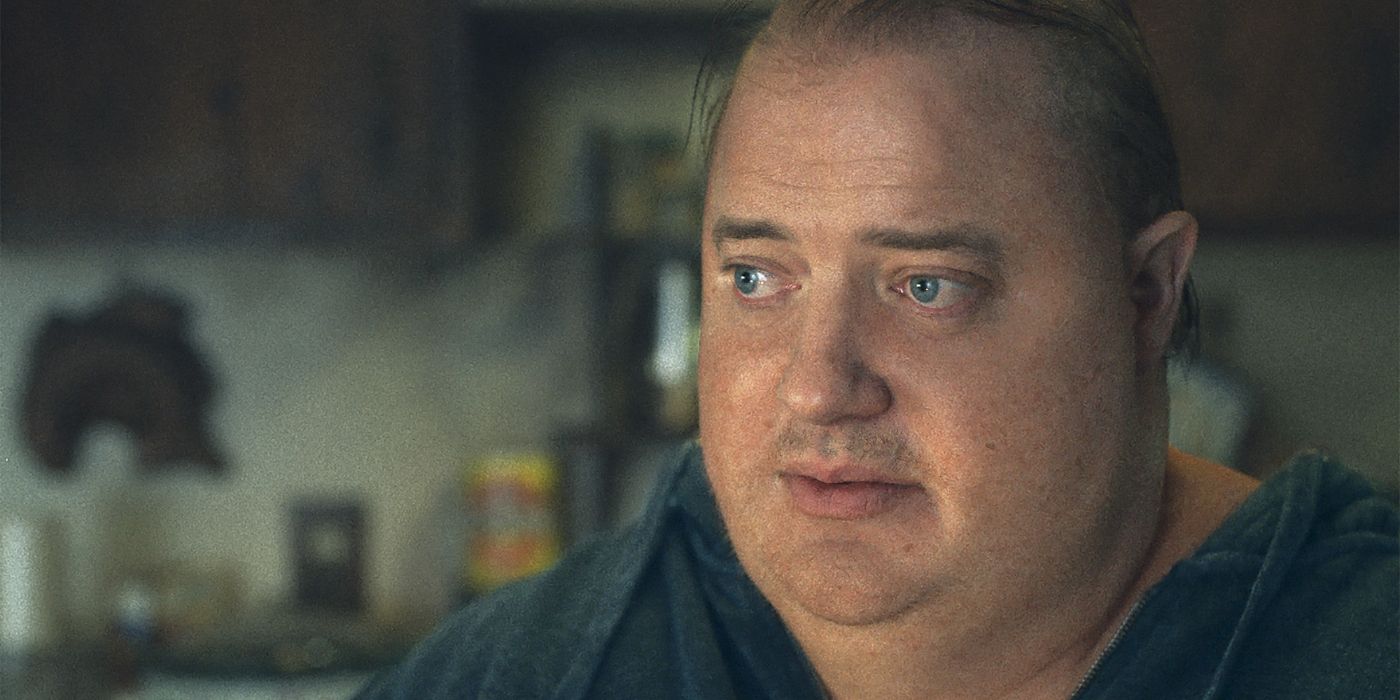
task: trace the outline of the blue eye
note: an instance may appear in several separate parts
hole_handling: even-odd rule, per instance
[[[748,296],[754,295],[763,281],[764,274],[755,268],[741,266],[735,268],[733,272],[734,285],[736,289],[741,295]]]
[[[936,277],[921,276],[911,278],[908,283],[909,294],[914,300],[923,305],[932,305],[939,295],[944,281]]]
[[[899,291],[924,308],[933,309],[945,309],[956,305],[974,290],[967,285],[934,275],[918,275],[907,279]]]

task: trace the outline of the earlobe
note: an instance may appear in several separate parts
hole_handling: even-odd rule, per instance
[[[1137,233],[1126,249],[1131,283],[1131,297],[1137,312],[1136,334],[1140,362],[1155,365],[1167,352],[1183,295],[1183,289],[1197,241],[1198,225],[1194,217],[1185,211],[1174,211],[1164,215]]]

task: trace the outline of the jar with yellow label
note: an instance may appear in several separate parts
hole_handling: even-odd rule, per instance
[[[498,452],[485,456],[468,466],[466,477],[466,496],[471,524],[466,561],[466,583],[471,594],[480,595],[511,581],[544,571],[556,562],[560,554],[560,540],[558,511],[559,467],[549,454],[534,452]]]

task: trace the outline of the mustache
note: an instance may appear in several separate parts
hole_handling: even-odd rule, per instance
[[[867,425],[854,425],[837,430],[789,423],[781,428],[774,439],[778,457],[796,459],[807,454],[814,454],[825,460],[835,461],[839,458],[868,465],[886,468],[899,475],[912,474],[921,459],[907,438],[900,431]]]

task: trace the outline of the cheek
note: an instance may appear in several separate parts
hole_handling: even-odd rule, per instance
[[[1121,433],[1114,424],[1122,419],[1123,405],[1112,381],[1108,381],[1105,372],[1063,372],[1061,367],[1048,367],[1016,357],[1017,363],[1006,365],[1007,372],[976,383],[976,388],[963,393],[963,399],[949,409],[951,423],[959,434],[948,442],[956,447],[958,462],[990,463],[989,472],[1011,478],[1036,480],[1043,476],[1054,478],[1077,465],[1101,462],[1092,455],[1105,456],[1113,451],[1112,438]]]
[[[700,415],[700,438],[713,479],[721,483],[731,474],[749,469],[767,447],[765,437],[772,434],[779,411],[775,390],[782,368],[782,351],[773,329],[739,322],[734,317],[726,317],[723,309],[716,311],[708,301],[701,327],[698,391]]]
[[[1017,307],[1012,303],[995,320],[943,343],[901,334],[901,351],[886,362],[884,374],[891,381],[902,418],[929,451],[930,461],[950,481],[965,483],[1049,479],[1085,464],[1100,464],[1120,449],[1116,441],[1131,424],[1133,385],[1131,318],[1111,304],[1075,305],[1087,311],[1069,315],[1062,309]]]

